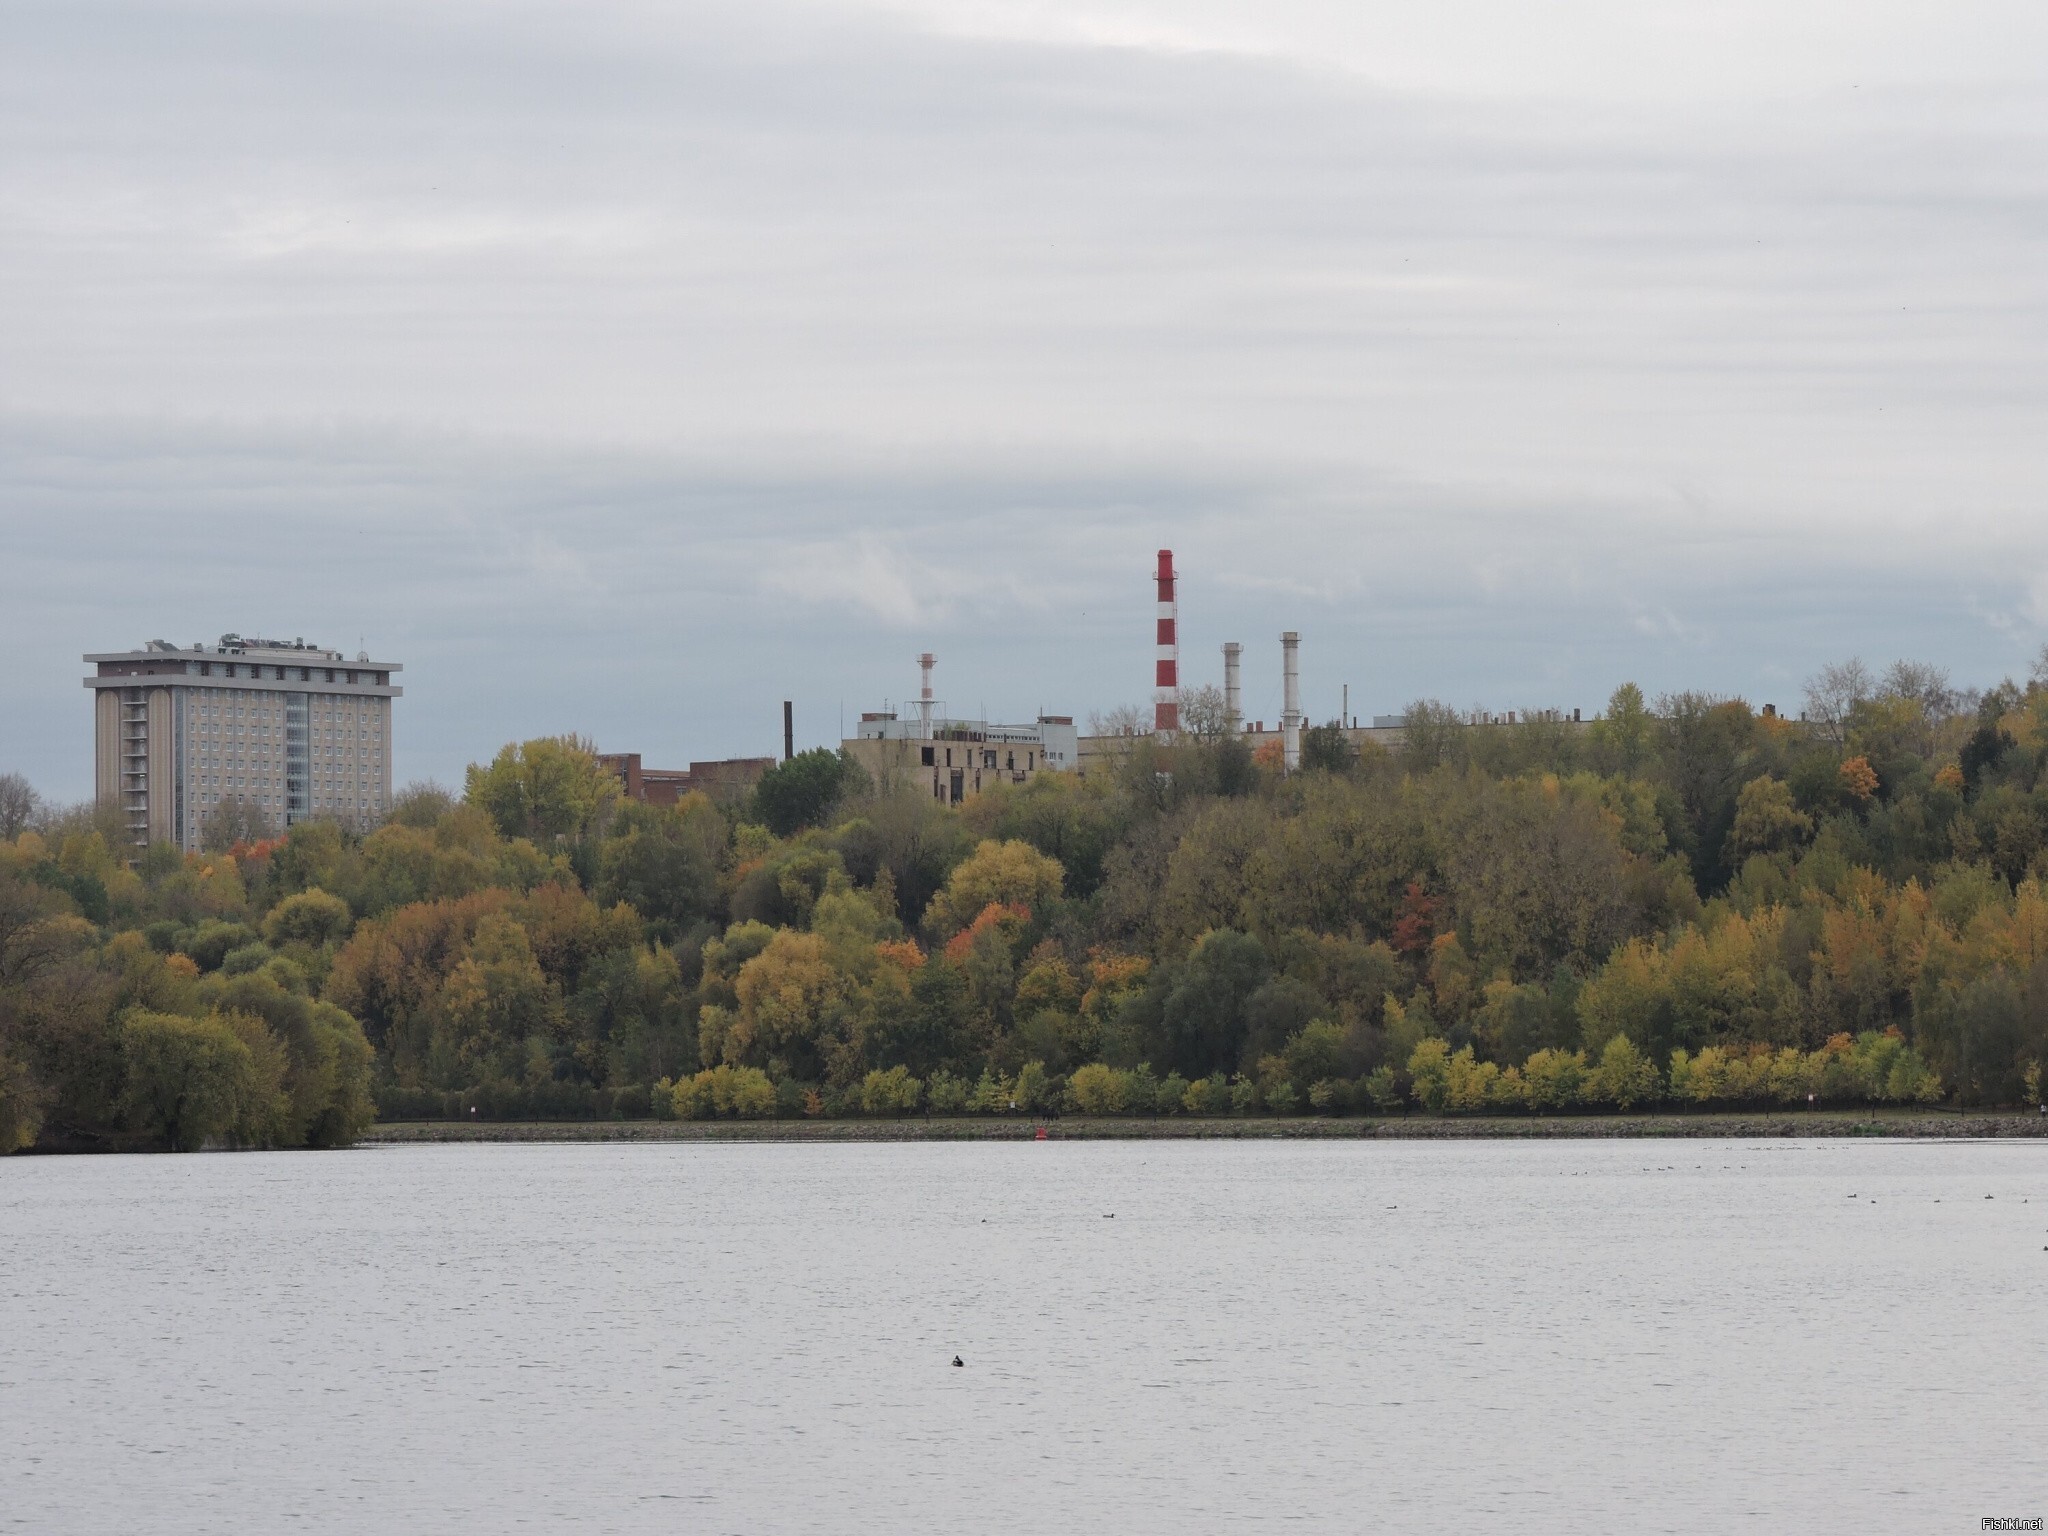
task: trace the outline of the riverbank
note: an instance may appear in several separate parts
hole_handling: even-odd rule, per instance
[[[1070,1117],[1047,1121],[1001,1118],[907,1118],[899,1120],[848,1120],[493,1122],[396,1122],[372,1126],[360,1139],[365,1144],[448,1142],[797,1142],[1030,1141],[1043,1129],[1048,1140],[1442,1139],[1899,1137],[1961,1139],[2048,1138],[2048,1116],[2017,1114],[1906,1111],[1885,1113],[1831,1112],[1530,1117],[1256,1118],[1123,1119]]]

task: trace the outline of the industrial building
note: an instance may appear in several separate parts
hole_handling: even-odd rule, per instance
[[[955,804],[1000,782],[1022,784],[1042,773],[1074,770],[1079,760],[1079,741],[1072,716],[1040,715],[1028,724],[1003,724],[951,718],[934,695],[932,681],[935,657],[927,652],[918,658],[923,682],[913,713],[887,710],[862,714],[855,737],[845,740],[842,747],[880,787],[911,784],[944,803]]]
[[[83,683],[94,692],[96,797],[123,807],[129,840],[138,849],[163,841],[196,851],[215,806],[231,795],[256,806],[281,828],[314,817],[379,819],[389,810],[392,790],[393,702],[403,691],[390,680],[402,665],[324,649],[299,639],[286,642],[228,634],[213,645],[152,640],[139,650],[85,655],[95,670]]]
[[[1302,706],[1299,631],[1281,633],[1281,710],[1271,727],[1264,718],[1247,719],[1243,713],[1242,644],[1234,641],[1223,645],[1223,714],[1227,729],[1240,736],[1254,751],[1275,746],[1280,768],[1289,774],[1301,768],[1303,733],[1314,723]],[[1166,746],[1181,737],[1183,698],[1178,642],[1178,578],[1172,550],[1159,549],[1152,577],[1155,589],[1155,636],[1152,740]],[[1349,713],[1349,690],[1346,686],[1343,708],[1334,715],[1353,749],[1399,750],[1405,737],[1406,715],[1373,715],[1366,726]],[[1082,774],[1100,771],[1126,758],[1146,733],[1132,726],[1118,733],[1079,737],[1073,767]],[[1459,721],[1474,726],[1545,722],[1584,727],[1580,710],[1494,711],[1474,710]]]
[[[659,769],[643,767],[639,753],[600,753],[599,762],[618,777],[625,799],[658,806],[673,806],[685,793],[700,792],[721,803],[742,799],[776,763],[772,757],[693,761],[687,769]]]

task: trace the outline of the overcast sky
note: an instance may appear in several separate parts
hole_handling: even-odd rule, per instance
[[[2048,627],[2048,16],[2039,0],[1713,0],[1259,1],[818,0],[814,3],[0,3],[0,760],[61,799],[90,793],[90,714],[80,653],[239,631],[304,637],[403,661],[397,776],[448,779],[508,739],[575,730],[659,764],[776,750],[785,696],[807,745],[916,688],[915,654],[931,648],[954,715],[1078,714],[1148,696],[1152,551],[1178,551],[1185,678],[1215,680],[1223,640],[1246,644],[1247,714],[1278,715],[1280,629],[1300,629],[1309,712],[1393,712],[1420,695],[1489,708],[1594,707],[1623,679],[1796,705],[1800,680],[1829,659],[1923,657],[1975,684],[2025,672]]]

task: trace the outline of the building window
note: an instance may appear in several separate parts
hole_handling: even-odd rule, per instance
[[[921,750],[921,766],[934,766],[935,756],[935,749],[930,746],[924,746]]]

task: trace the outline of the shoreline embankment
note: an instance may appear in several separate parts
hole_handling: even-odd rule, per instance
[[[1047,1140],[1648,1139],[1729,1139],[1863,1137],[1951,1139],[2048,1139],[2048,1118],[2037,1114],[1928,1112],[1870,1113],[1821,1112],[1515,1117],[1478,1117],[1127,1119],[1068,1117],[1040,1121],[1018,1118],[905,1118],[898,1120],[609,1121],[521,1122],[400,1121],[376,1124],[362,1134],[358,1144],[610,1142],[818,1142],[1017,1141]]]

